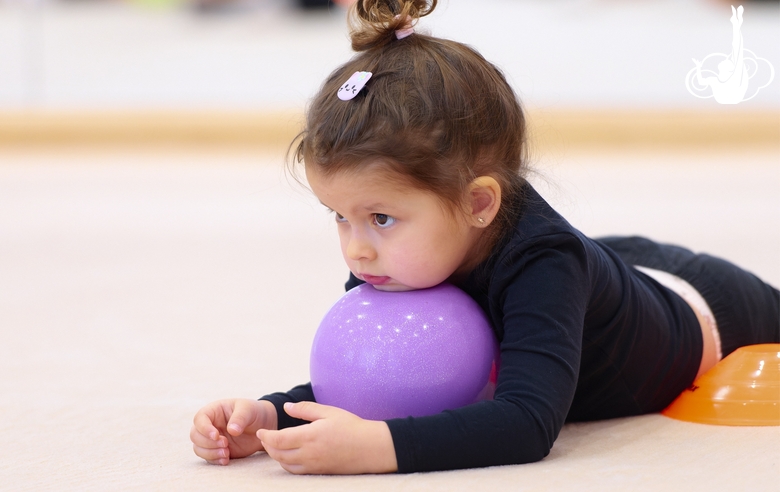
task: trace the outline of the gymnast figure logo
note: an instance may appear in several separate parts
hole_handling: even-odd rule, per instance
[[[774,77],[774,68],[768,60],[757,56],[750,50],[744,48],[741,28],[743,21],[742,14],[744,10],[740,5],[737,10],[732,6],[732,16],[730,20],[733,28],[732,45],[732,52],[728,55],[721,53],[712,53],[700,61],[692,59],[696,66],[687,73],[685,80],[686,87],[691,94],[699,98],[707,98],[714,97],[719,104],[736,104],[751,99],[757,95],[760,90],[770,84]],[[767,73],[760,62],[764,62],[769,70],[768,80],[762,85],[756,88],[749,97],[744,97],[747,93],[749,81],[759,72],[759,66],[763,67],[761,73]],[[710,57],[713,61],[722,60],[717,64],[718,72],[701,68]]]

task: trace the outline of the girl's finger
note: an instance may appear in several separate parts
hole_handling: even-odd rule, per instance
[[[211,418],[204,413],[198,412],[195,416],[193,422],[194,426],[201,435],[207,436],[214,440],[219,439],[219,432],[213,424]]]
[[[219,437],[215,440],[210,438],[210,437],[199,432],[196,426],[193,426],[191,430],[190,437],[191,441],[196,445],[203,448],[214,449],[227,447],[227,439],[224,437]]]
[[[305,439],[305,435],[307,432],[306,426],[299,426],[301,427],[288,428],[281,431],[275,431],[263,429],[259,430],[256,435],[261,441],[266,450],[269,446],[278,450],[291,450],[300,448]]]
[[[214,464],[225,465],[229,463],[229,450],[225,448],[214,449],[204,448],[193,444],[193,450],[196,455],[210,463]]]
[[[247,426],[254,421],[254,408],[252,407],[252,403],[242,400],[236,400],[232,413],[226,426],[227,431],[233,436],[237,436],[243,433]]]
[[[303,401],[304,402],[293,403],[289,402],[284,404],[284,411],[292,417],[309,421],[314,421],[325,418],[334,417],[346,411],[332,406],[319,404],[315,402]]]
[[[301,453],[299,448],[291,449],[280,449],[272,447],[266,447],[265,450],[268,455],[276,461],[286,467],[289,466],[301,466],[302,464]]]
[[[310,473],[307,468],[303,465],[297,464],[293,465],[289,465],[280,463],[281,467],[290,473],[294,474],[298,474],[300,475]]]
[[[280,436],[283,431],[274,431],[263,429],[256,431],[256,435],[265,449],[270,455],[269,449],[277,450],[284,449],[288,449],[289,447],[285,445],[285,441],[284,436]]]

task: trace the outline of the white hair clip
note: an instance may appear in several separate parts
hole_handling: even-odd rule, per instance
[[[360,71],[353,74],[339,89],[337,93],[340,100],[347,101],[353,99],[365,85],[372,76],[371,72]]]

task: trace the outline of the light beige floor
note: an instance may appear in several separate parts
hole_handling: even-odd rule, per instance
[[[0,490],[754,490],[776,491],[780,483],[780,428],[732,428],[683,423],[658,415],[566,426],[548,459],[530,465],[404,476],[300,477],[289,475],[263,454],[223,467],[208,466],[193,455],[187,438],[192,415],[205,402],[227,396],[255,397],[307,380],[309,344],[320,317],[341,293],[345,275],[330,218],[305,192],[288,183],[280,169],[281,154],[169,150],[0,151],[0,437]],[[669,153],[575,154],[539,159],[535,181],[546,197],[588,234],[639,233],[727,257],[780,286],[780,151],[715,154]]]

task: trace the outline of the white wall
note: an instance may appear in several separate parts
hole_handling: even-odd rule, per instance
[[[126,2],[30,0],[7,0],[0,5],[0,110],[31,108],[54,109],[180,109],[269,109],[302,107],[331,69],[351,56],[344,13],[341,9],[309,16],[290,9],[283,0],[255,0],[255,7],[212,15],[197,14],[191,9],[154,9]],[[618,1],[606,0],[444,0],[435,13],[420,24],[423,29],[473,45],[504,70],[528,107],[561,108],[623,107],[711,109],[718,106],[713,99],[695,99],[685,88],[684,79],[694,62],[714,52],[729,53],[732,45],[729,2],[696,0]],[[780,10],[775,3],[747,3],[742,30],[745,46],[780,70]],[[752,100],[741,103],[740,108],[780,108],[780,76]],[[755,78],[766,80],[768,73],[764,66]]]

